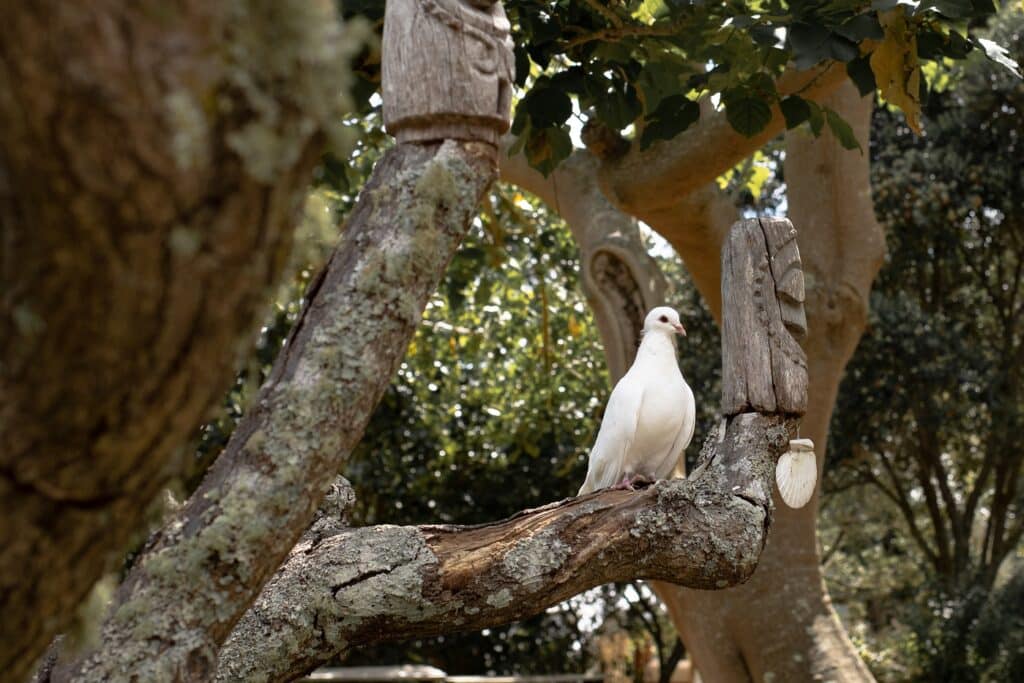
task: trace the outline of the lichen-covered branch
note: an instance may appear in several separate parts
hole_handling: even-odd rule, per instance
[[[701,589],[717,589],[745,582],[756,566],[772,515],[771,499],[775,462],[796,430],[796,419],[749,413],[733,418],[721,443],[714,435],[705,446],[701,466],[692,479],[662,481],[640,492],[606,491],[529,510],[501,522],[471,527],[437,526],[406,527],[378,526],[345,530],[321,540],[311,539],[298,545],[229,638],[220,654],[217,681],[283,681],[292,679],[354,647],[380,641],[429,636],[459,630],[475,630],[525,618],[595,585],[637,578],[653,578]]]
[[[0,358],[0,666],[4,680],[20,681],[56,633],[67,626],[93,583],[120,562],[121,554],[146,523],[146,512],[167,480],[190,471],[190,458],[183,447],[230,387],[240,352],[252,342],[270,290],[281,276],[313,168],[347,108],[348,55],[360,42],[345,34],[332,2],[166,2],[162,0],[66,2],[6,2],[0,29]]]
[[[493,145],[448,141],[444,143],[399,145],[384,155],[361,193],[328,266],[307,295],[307,305],[254,403],[198,490],[154,538],[119,590],[114,609],[103,626],[101,648],[76,666],[56,672],[58,681],[71,673],[78,681],[99,681],[119,677],[150,681],[199,680],[211,677],[218,648],[235,623],[308,526],[325,491],[360,438],[374,406],[391,379],[420,320],[421,311],[465,233],[479,201],[496,174]]]

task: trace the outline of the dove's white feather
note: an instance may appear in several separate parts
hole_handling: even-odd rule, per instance
[[[672,475],[693,435],[695,423],[695,406],[693,394],[678,368],[675,337],[678,314],[669,307],[653,309],[645,322],[644,335],[633,364],[612,391],[598,435],[591,452],[587,477],[580,491],[580,495],[616,484],[626,477],[641,475],[651,479],[663,479]],[[666,317],[670,322],[661,322],[660,317]]]
[[[783,500],[789,507],[800,508],[808,502],[814,493],[817,477],[817,465],[812,441],[808,439],[795,439],[790,442],[789,450],[780,457],[776,469],[776,482]]]

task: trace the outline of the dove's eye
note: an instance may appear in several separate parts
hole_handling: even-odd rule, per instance
[[[664,316],[664,315],[659,318],[660,322],[667,323],[668,321],[668,320],[667,316]]]

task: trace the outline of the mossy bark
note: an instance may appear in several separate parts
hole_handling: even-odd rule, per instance
[[[55,680],[104,681],[118,676],[149,681],[205,680],[213,675],[218,647],[310,523],[320,501],[361,436],[376,403],[395,373],[420,319],[421,312],[467,230],[480,199],[496,175],[492,145],[449,141],[442,144],[402,144],[389,151],[377,164],[345,226],[341,240],[324,271],[307,294],[307,304],[259,395],[197,491],[153,539],[119,590],[114,608],[103,626],[101,647],[81,661],[57,670]]]
[[[608,490],[523,512],[504,521],[472,527],[434,526],[410,527],[382,526],[335,530],[330,536],[316,535],[299,544],[233,632],[220,654],[217,681],[289,681],[359,645],[485,628],[524,618],[599,584],[636,578],[659,579],[702,589],[719,589],[746,581],[758,563],[772,515],[771,495],[776,460],[795,431],[797,420],[777,415],[743,414],[732,420],[721,444],[715,435],[705,445],[703,466],[691,480],[662,481],[638,493]]]
[[[5,3],[0,32],[0,486],[0,603],[4,608],[0,637],[0,670],[5,680],[21,680],[58,630],[65,629],[90,587],[119,561],[162,485],[187,471],[190,456],[183,447],[230,385],[240,353],[250,344],[270,291],[282,270],[311,173],[331,122],[344,113],[345,65],[341,26],[330,3],[303,3],[305,11],[289,14],[288,3],[232,2],[39,2]],[[289,28],[302,35],[302,44],[282,39]],[[276,36],[270,55],[264,36]]]

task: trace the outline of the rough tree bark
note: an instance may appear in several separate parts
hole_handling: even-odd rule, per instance
[[[872,679],[832,609],[820,570],[816,540],[817,493],[811,503],[797,511],[781,506],[765,554],[751,581],[739,588],[714,594],[680,589],[659,590],[701,671],[714,681],[863,681]],[[805,344],[809,374],[809,408],[800,432],[815,442],[820,474],[823,466],[828,425],[843,370],[861,335],[866,321],[869,289],[884,256],[884,237],[874,215],[870,192],[867,155],[844,150],[829,133],[816,140],[800,130],[787,134],[786,174],[790,214],[797,228],[806,281],[808,334]],[[848,120],[866,150],[873,99],[859,97],[850,83],[824,101]]]
[[[309,523],[325,491],[359,439],[375,405],[391,379],[418,324],[422,310],[469,225],[478,202],[494,177],[493,149],[483,143],[399,144],[378,163],[349,219],[341,240],[325,271],[308,294],[308,302],[263,388],[197,491],[152,540],[118,592],[115,607],[103,626],[101,649],[53,678],[101,681],[116,675],[136,676],[143,680],[201,680],[211,677],[219,647],[245,609]]]
[[[776,294],[781,293],[768,257],[793,240],[788,230],[774,231],[755,220],[736,224],[728,256],[748,265],[730,270],[723,278],[735,292],[735,334],[723,342],[723,360],[744,381],[723,389],[723,403],[740,407],[729,414],[725,433],[707,440],[700,464],[690,479],[662,481],[638,494],[610,490],[527,511],[502,522],[479,526],[373,527],[337,530],[328,538],[317,532],[296,548],[233,633],[220,655],[219,680],[287,681],[361,644],[492,626],[528,616],[597,584],[640,577],[665,580],[695,588],[718,589],[745,581],[754,569],[771,523],[774,465],[796,431],[806,391],[806,374],[796,373],[793,383],[778,383],[772,368],[748,363],[749,356],[771,355],[783,347],[802,361],[802,352],[785,328]],[[788,411],[754,410],[739,398],[750,387],[774,393],[774,405],[790,407]],[[792,248],[788,262],[799,272],[799,255]]]
[[[269,291],[282,271],[311,172],[332,123],[346,111],[339,94],[347,91],[346,43],[331,3],[56,2],[4,3],[0,35],[0,391],[0,606],[0,670],[6,680],[21,680],[97,579],[119,560],[160,488],[187,469],[187,442],[230,384],[241,352],[251,343]]]
[[[495,128],[484,138],[491,139],[508,128],[507,94],[512,78],[508,24],[499,4],[450,2],[431,5],[442,14],[424,13],[421,3],[399,0],[387,4],[384,68],[391,103],[402,103],[403,119],[386,114],[390,131],[402,137],[403,126],[416,124],[415,142],[401,143],[384,154],[361,193],[332,257],[307,294],[305,306],[263,387],[201,485],[152,539],[118,591],[95,651],[56,666],[52,680],[104,681],[117,678],[152,681],[207,680],[213,675],[219,646],[310,523],[323,496],[360,438],[374,407],[393,376],[420,321],[421,312],[468,229],[479,202],[496,176],[496,146],[479,140],[481,127]],[[432,80],[402,63],[409,55],[388,47],[405,37],[411,20],[423,44],[443,44],[448,51],[433,55]],[[418,101],[424,79],[444,94],[459,84],[478,94],[463,110],[414,112],[434,100]],[[482,102],[493,114],[483,122],[476,113]],[[488,65],[483,48],[497,54]],[[463,59],[471,47],[478,60]],[[431,135],[431,116],[440,124]]]

